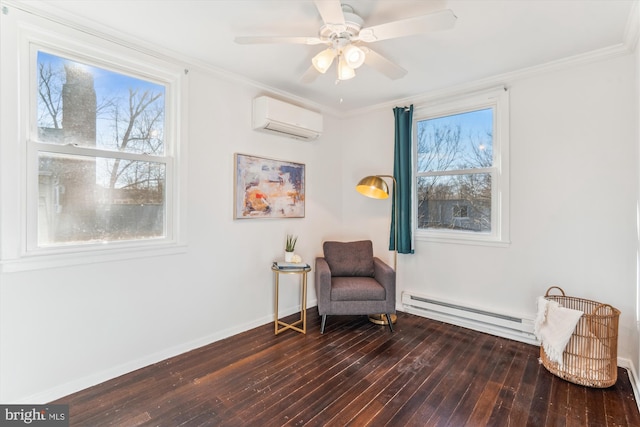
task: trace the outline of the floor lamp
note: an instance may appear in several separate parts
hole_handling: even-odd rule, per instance
[[[363,195],[375,199],[387,199],[389,196],[389,186],[383,178],[390,178],[393,184],[394,210],[395,210],[394,239],[394,270],[397,276],[398,231],[398,208],[397,181],[392,175],[375,175],[362,178],[356,186],[356,190]],[[374,323],[383,325],[388,323],[384,314],[369,315],[369,320]],[[397,315],[391,315],[392,323],[396,323]]]

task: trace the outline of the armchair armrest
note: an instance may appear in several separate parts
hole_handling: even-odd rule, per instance
[[[374,257],[374,263],[375,279],[385,288],[387,293],[390,294],[395,295],[396,285],[396,273],[394,269],[390,266],[377,257]]]
[[[315,280],[314,282],[316,291],[319,313],[320,315],[325,314],[330,305],[331,283],[331,272],[328,263],[324,257],[317,257],[315,264]]]

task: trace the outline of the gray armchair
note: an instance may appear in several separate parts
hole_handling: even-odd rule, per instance
[[[371,240],[351,242],[342,242],[328,241],[323,244],[324,257],[317,257],[315,264],[315,285],[318,302],[318,311],[322,319],[320,333],[324,333],[327,315],[358,315],[381,314],[386,315],[389,327],[393,331],[390,315],[395,313],[396,273],[392,268],[373,255],[373,249]]]

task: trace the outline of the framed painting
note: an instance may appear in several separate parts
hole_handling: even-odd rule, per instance
[[[269,218],[303,218],[305,214],[305,165],[303,164],[260,157],[235,153],[235,166],[234,170],[235,176],[234,212],[234,219]]]

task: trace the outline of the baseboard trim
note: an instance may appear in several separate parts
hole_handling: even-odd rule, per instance
[[[417,310],[411,310],[410,307],[406,307],[401,304],[397,304],[395,308],[399,311],[404,311],[408,313],[434,320],[441,321],[445,323],[452,324],[466,328],[493,335],[501,336],[501,337],[533,345],[539,345],[539,342],[533,342],[529,339],[518,334],[506,334],[501,331],[497,331],[491,328],[491,326],[478,322],[470,322],[444,316],[440,316],[436,314],[425,311]],[[635,401],[640,411],[640,379],[631,360],[625,358],[617,357],[617,366],[621,367],[627,370],[632,388],[634,393]]]
[[[640,412],[640,378],[637,373],[635,369],[634,364],[629,359],[618,357],[617,361],[617,365],[627,370],[631,384],[634,394],[635,400]]]
[[[63,397],[150,365],[204,346],[273,321],[273,316],[269,315],[251,322],[246,323],[239,327],[229,328],[214,334],[173,347],[127,363],[75,380],[66,383],[7,403],[8,404],[45,404]],[[618,357],[617,365],[627,370],[637,405],[640,411],[640,380],[633,364],[629,359]],[[300,312],[300,305],[279,311],[279,316],[282,317]],[[307,302],[307,309],[317,306],[317,300]],[[403,311],[403,307],[397,307],[397,311]]]
[[[260,326],[273,322],[273,313],[236,327],[229,328],[201,338],[180,344],[135,360],[83,377],[76,379],[52,388],[4,403],[9,404],[45,404],[128,373],[196,349]],[[279,311],[279,316],[283,317],[300,312],[300,304]],[[307,307],[312,307],[318,304],[315,300],[308,302]]]

